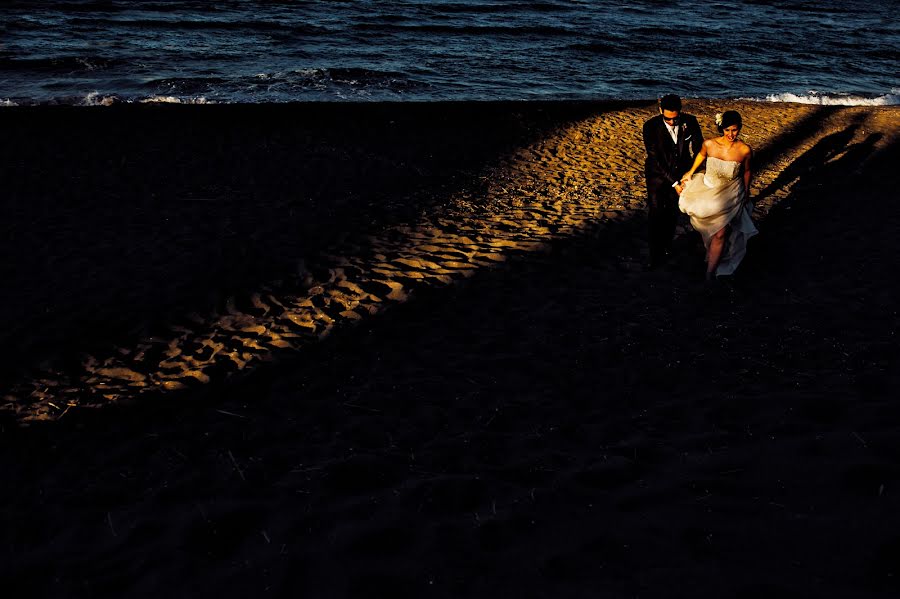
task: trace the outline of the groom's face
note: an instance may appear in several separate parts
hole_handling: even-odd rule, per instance
[[[662,110],[661,113],[665,122],[670,126],[674,126],[678,124],[680,115],[680,111],[666,110]]]

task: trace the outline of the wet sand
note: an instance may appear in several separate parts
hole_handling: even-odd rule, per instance
[[[754,216],[761,231],[736,277],[714,286],[703,284],[700,242],[683,221],[674,258],[664,270],[645,271],[641,125],[653,105],[551,103],[248,107],[127,107],[4,111],[3,181],[10,181],[5,261],[2,466],[5,478],[2,565],[24,596],[242,596],[289,592],[313,597],[608,596],[890,596],[900,590],[900,557],[896,313],[897,208],[889,174],[898,162],[899,110],[740,103],[747,141],[757,149]],[[694,101],[687,105],[710,135],[718,102]]]

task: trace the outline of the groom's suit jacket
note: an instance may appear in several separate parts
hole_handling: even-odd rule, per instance
[[[702,131],[696,118],[690,114],[681,113],[679,122],[677,143],[673,141],[661,115],[657,115],[645,122],[643,129],[643,138],[647,154],[645,165],[645,173],[650,200],[653,201],[658,193],[670,188],[677,181],[691,168],[693,161],[703,142]]]

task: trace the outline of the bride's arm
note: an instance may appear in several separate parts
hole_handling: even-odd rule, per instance
[[[745,198],[748,202],[750,198],[750,181],[752,173],[751,169],[752,149],[747,145],[747,151],[743,161],[743,177]]]
[[[682,182],[687,182],[707,157],[707,142],[705,141],[701,147],[690,170],[686,172],[682,178]]]

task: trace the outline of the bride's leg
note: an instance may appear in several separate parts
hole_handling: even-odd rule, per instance
[[[719,263],[721,259],[722,253],[729,228],[726,226],[711,237],[707,253],[707,266],[706,279],[711,280],[714,276]]]

